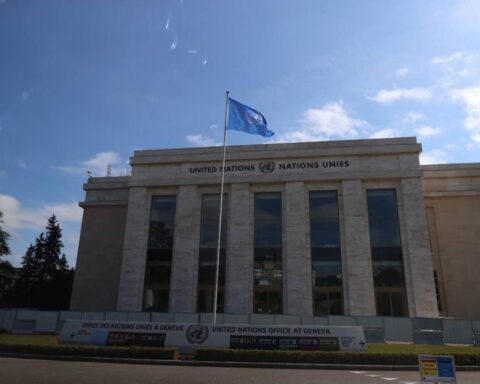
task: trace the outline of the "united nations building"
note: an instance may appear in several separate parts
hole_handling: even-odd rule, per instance
[[[215,281],[221,174],[225,174],[221,239],[218,312],[235,314],[277,314],[311,316],[344,315],[358,316],[445,317],[480,319],[480,281],[478,274],[480,239],[480,164],[448,164],[423,166],[419,164],[420,145],[414,137],[403,138],[237,146],[227,147],[227,163],[222,167],[223,147],[150,150],[135,151],[131,160],[132,176],[91,178],[85,185],[85,200],[80,204],[84,211],[71,305],[72,311],[129,311],[191,313],[212,312]]]

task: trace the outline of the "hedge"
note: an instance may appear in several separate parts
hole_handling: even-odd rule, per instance
[[[101,347],[82,345],[35,345],[27,344],[23,345],[17,344],[0,344],[0,353],[36,354],[40,355],[57,356],[71,356],[94,357],[128,358],[137,359],[159,359],[174,360],[178,359],[178,353],[177,349],[169,348],[135,347],[137,346],[127,347]]]
[[[298,351],[272,350],[251,350],[229,349],[200,349],[196,351],[195,359],[201,361],[221,361],[244,362],[285,363],[320,364],[344,364],[367,365],[418,365],[418,355],[413,353],[377,353],[355,352],[338,352]],[[453,353],[456,365],[461,366],[480,366],[480,354],[476,353]]]

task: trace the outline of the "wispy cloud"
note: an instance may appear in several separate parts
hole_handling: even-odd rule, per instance
[[[55,167],[59,170],[63,172],[68,174],[75,175],[85,174],[88,170],[92,171],[94,176],[103,176],[106,174],[107,168],[109,165],[113,168],[112,172],[116,174],[122,173],[124,171],[118,166],[121,165],[121,159],[119,154],[115,152],[111,151],[101,152],[97,154],[93,157],[82,162],[77,166],[61,166]]]
[[[381,90],[376,93],[376,95],[368,98],[382,104],[392,103],[401,100],[408,100],[424,102],[431,100],[432,94],[429,89],[420,87],[415,87],[417,88],[403,89]]]
[[[402,124],[407,125],[415,124],[417,122],[423,119],[424,119],[424,115],[420,113],[414,112],[409,112],[405,114],[402,119]]]
[[[442,130],[438,127],[434,127],[426,125],[422,125],[414,129],[414,132],[421,138],[426,138],[438,135],[440,134]]]
[[[370,138],[391,138],[397,136],[394,130],[389,128],[385,128],[387,129],[382,129],[375,132],[371,135],[370,134]]]
[[[453,100],[463,102],[465,110],[467,116],[464,121],[464,126],[470,130],[475,131],[479,131],[475,133],[480,133],[480,86],[475,87],[469,87],[461,89],[455,89],[450,91],[450,94]]]
[[[420,164],[440,164],[448,162],[446,158],[447,156],[444,150],[438,149],[433,149],[433,150],[421,153],[420,156]]]
[[[201,134],[191,134],[186,136],[186,141],[191,145],[199,147],[212,146],[218,146],[222,144],[213,139]]]
[[[401,78],[405,77],[408,73],[408,71],[409,71],[407,67],[403,67],[396,70],[395,75],[396,77]]]
[[[285,132],[281,132],[274,138],[273,142],[292,142],[307,141],[328,140],[332,138],[338,138],[345,139],[357,137],[359,133],[357,129],[368,125],[366,121],[356,119],[351,117],[345,109],[342,102],[329,102],[322,107],[317,109],[309,109],[304,112],[300,121],[300,128],[292,129]]]
[[[431,61],[432,65],[438,67],[443,74],[437,82],[440,87],[449,88],[463,79],[474,76],[478,73],[478,61],[476,55],[466,52],[461,51],[445,56],[432,58]]]
[[[44,228],[49,217],[54,213],[60,222],[80,222],[82,217],[82,209],[78,207],[78,203],[72,203],[46,204],[38,208],[23,208],[18,200],[12,196],[8,195],[0,194],[0,210],[4,213],[5,228],[9,230],[30,229],[40,229]]]
[[[474,60],[474,56],[471,54],[464,52],[460,51],[447,56],[441,57],[436,57],[431,59],[431,63],[436,65],[440,65],[447,64],[460,61],[468,63],[468,62],[472,62]]]

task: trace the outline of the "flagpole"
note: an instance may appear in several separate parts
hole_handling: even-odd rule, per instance
[[[224,180],[225,171],[226,151],[227,126],[228,116],[229,91],[226,91],[225,110],[224,130],[223,151],[223,156],[221,178],[220,200],[219,215],[218,233],[217,246],[216,258],[215,275],[215,282],[213,304],[213,325],[216,325],[217,309],[217,303],[219,283],[219,272],[220,256],[221,238],[222,224],[223,202]]]

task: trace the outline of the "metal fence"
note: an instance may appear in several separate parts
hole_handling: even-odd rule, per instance
[[[313,325],[320,326],[330,325],[341,326],[357,325],[363,326],[367,342],[401,342],[425,344],[462,344],[480,346],[480,320],[460,320],[436,318],[407,318],[364,316],[329,316],[323,317],[284,315],[250,314],[217,314],[217,324]],[[138,312],[84,312],[62,311],[10,310],[0,309],[0,331],[22,334],[59,334],[66,320],[96,320],[158,322],[195,323],[212,323],[212,313],[160,313]]]

